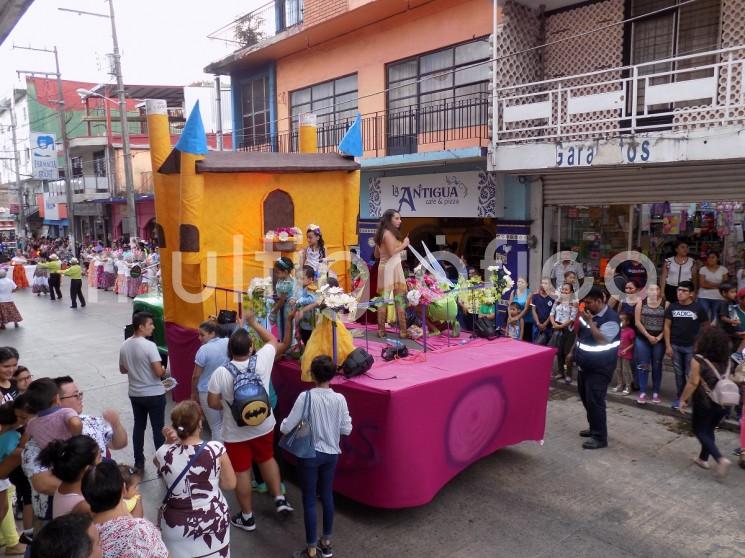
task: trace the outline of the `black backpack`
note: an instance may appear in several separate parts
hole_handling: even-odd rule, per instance
[[[253,354],[250,358],[248,366],[244,371],[239,370],[231,361],[225,366],[232,376],[234,381],[233,392],[233,401],[229,404],[235,422],[239,427],[248,426],[257,426],[263,423],[271,414],[271,407],[268,394],[255,370],[257,357]]]
[[[348,379],[365,374],[373,365],[374,359],[367,351],[362,348],[356,348],[350,353],[344,361],[341,367],[344,376]]]

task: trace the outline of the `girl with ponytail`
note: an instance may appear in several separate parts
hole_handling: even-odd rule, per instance
[[[100,450],[97,442],[87,435],[78,435],[65,440],[55,440],[49,443],[41,452],[38,459],[40,464],[50,469],[52,473],[61,483],[54,494],[52,514],[54,518],[73,512],[80,513],[90,513],[90,509],[83,496],[81,486],[82,480],[89,468],[100,462]]]

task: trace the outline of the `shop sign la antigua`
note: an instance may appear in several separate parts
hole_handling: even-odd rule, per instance
[[[457,180],[456,176],[446,178],[447,185],[433,187],[420,184],[414,187],[408,186],[392,186],[393,196],[399,199],[398,209],[399,213],[406,204],[412,212],[416,212],[416,203],[420,203],[426,205],[454,205],[458,203],[458,198],[468,196],[468,188]]]
[[[380,177],[381,209],[395,209],[404,217],[431,217],[440,216],[477,217],[479,205],[479,181],[478,172],[463,172],[425,175],[413,175],[398,177]]]

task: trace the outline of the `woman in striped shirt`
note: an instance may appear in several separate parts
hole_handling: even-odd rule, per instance
[[[306,537],[306,548],[293,554],[295,558],[313,558],[319,554],[326,558],[331,558],[333,554],[331,540],[334,512],[334,507],[332,490],[335,470],[340,450],[339,441],[341,435],[349,435],[353,428],[345,397],[330,388],[330,382],[336,373],[336,368],[330,356],[322,355],[314,358],[311,364],[311,373],[316,387],[299,395],[289,415],[282,423],[280,429],[282,433],[286,434],[293,430],[302,419],[306,396],[311,395],[310,416],[316,457],[309,459],[298,458],[298,467],[303,498],[304,518]],[[323,510],[323,535],[319,541],[317,537],[316,502],[316,494],[320,494]]]

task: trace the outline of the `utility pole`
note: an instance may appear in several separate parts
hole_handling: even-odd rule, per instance
[[[130,238],[138,237],[135,196],[129,134],[127,118],[127,112],[125,92],[123,78],[121,68],[121,60],[118,43],[115,19],[113,0],[108,0],[109,8],[109,16],[112,30],[113,50],[113,54],[118,91],[121,131],[124,161],[125,186],[126,184],[128,214],[127,219]]]
[[[58,109],[63,146],[64,177],[68,220],[69,223],[68,230],[70,241],[74,251],[76,246],[75,224],[74,217],[74,203],[71,179],[72,173],[69,152],[69,140],[66,123],[63,89],[59,65],[58,52],[56,46],[51,50],[44,48],[26,47],[14,45],[12,48],[32,51],[52,53],[55,59],[55,72],[46,72],[18,70],[17,74],[43,75],[47,76],[52,75],[56,76],[58,98],[56,101]]]
[[[111,23],[113,47],[114,71],[117,82],[123,155],[125,182],[127,197],[127,227],[131,238],[137,236],[137,226],[135,196],[132,165],[132,160],[130,152],[130,141],[128,128],[125,91],[121,68],[121,58],[119,50],[114,11],[113,0],[107,0],[109,7],[109,15],[68,8],[57,8],[61,11],[70,12],[80,15],[87,15],[109,19]]]
[[[216,98],[216,142],[218,151],[223,151],[223,139],[222,116],[221,86],[220,76],[216,74],[215,78]]]
[[[19,213],[19,227],[18,240],[25,238],[26,234],[25,205],[25,197],[23,188],[23,184],[20,177],[20,157],[18,149],[17,136],[17,123],[15,115],[15,90],[12,90],[9,108],[11,120],[11,130],[14,153],[14,158],[15,180],[19,201],[20,208]],[[21,245],[17,242],[17,247]]]

